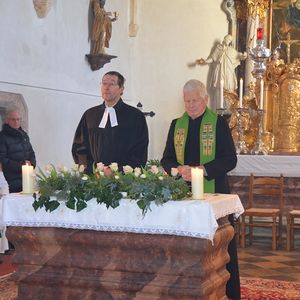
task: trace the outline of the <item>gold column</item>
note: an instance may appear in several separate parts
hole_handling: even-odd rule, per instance
[[[274,103],[275,105],[275,114],[279,117],[276,119],[274,119],[274,127],[277,133],[275,137],[275,151],[282,152],[300,152],[300,141],[299,143],[300,135],[300,72],[296,69],[300,70],[300,64],[295,63],[286,65],[286,73],[282,76],[280,78],[278,82],[279,93],[278,101]]]

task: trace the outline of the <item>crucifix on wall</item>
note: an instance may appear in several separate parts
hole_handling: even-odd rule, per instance
[[[300,43],[300,40],[291,40],[290,33],[289,31],[287,34],[287,39],[285,40],[280,40],[280,42],[286,44],[287,59],[287,63],[288,63],[292,62],[290,60],[291,53],[290,55],[290,49],[292,44],[296,43]]]

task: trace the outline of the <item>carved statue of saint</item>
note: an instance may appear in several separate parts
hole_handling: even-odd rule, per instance
[[[112,22],[117,20],[118,13],[116,11],[114,14],[114,18],[110,18],[111,13],[105,11],[104,7],[106,0],[93,0],[94,17],[95,17],[93,26],[92,35],[92,41],[94,41],[94,45],[93,47],[92,54],[105,54],[105,47],[109,49],[109,42],[111,37],[112,31]]]
[[[217,45],[217,46],[213,52],[206,60],[202,58],[195,61],[198,64],[213,64],[214,69],[213,70],[211,79],[210,88],[214,90],[220,86],[220,80],[223,79],[224,81],[224,88],[230,91],[236,90],[238,86],[235,72],[235,68],[239,65],[241,60],[245,60],[247,57],[247,52],[242,53],[238,51],[230,45],[233,39],[232,35],[226,35],[224,38],[222,43]]]

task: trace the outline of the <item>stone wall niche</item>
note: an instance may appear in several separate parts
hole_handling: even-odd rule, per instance
[[[20,94],[11,93],[0,91],[0,119],[1,131],[2,129],[2,124],[3,126],[5,116],[7,111],[14,110],[18,111],[19,112],[22,119],[21,123],[21,127],[27,132],[28,132],[28,116],[27,107],[24,99],[22,95]]]
[[[34,8],[36,11],[38,18],[45,18],[50,10],[51,8],[51,0],[33,0]]]

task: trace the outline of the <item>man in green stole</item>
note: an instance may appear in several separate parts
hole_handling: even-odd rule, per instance
[[[187,182],[191,182],[191,167],[203,168],[205,177],[204,182],[204,193],[222,193],[226,194],[230,193],[227,175],[228,172],[235,168],[237,161],[236,153],[230,130],[226,120],[212,111],[207,107],[209,96],[203,83],[194,79],[187,82],[183,89],[183,95],[186,112],[179,118],[172,121],[169,131],[165,148],[161,162],[164,169],[170,174],[172,168],[177,168],[179,173]],[[231,260],[227,265],[227,269],[231,275],[226,287],[227,297],[235,300],[240,298],[240,289],[237,254],[235,240],[234,238],[228,246],[228,250]],[[234,226],[232,214],[229,219]]]

